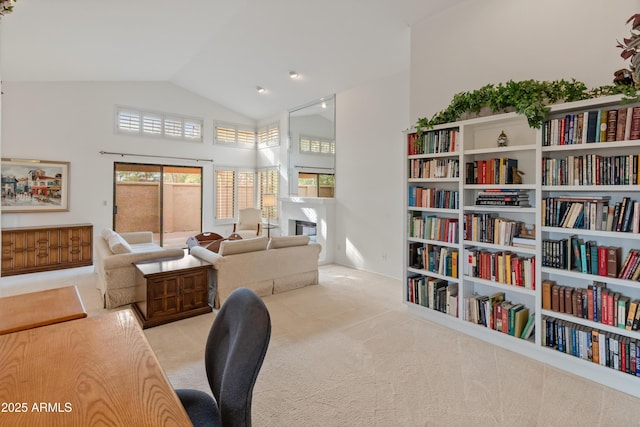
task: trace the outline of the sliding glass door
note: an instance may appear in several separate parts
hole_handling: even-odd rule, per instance
[[[154,241],[165,247],[184,247],[188,237],[201,232],[202,204],[202,168],[193,167],[124,163],[114,163],[114,212],[113,216],[114,230],[119,232],[150,231],[154,232]]]

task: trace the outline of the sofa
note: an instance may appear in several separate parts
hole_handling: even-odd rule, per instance
[[[184,256],[184,250],[179,248],[163,248],[153,242],[153,232],[139,232],[117,233],[110,229],[104,229],[99,238],[95,239],[95,256],[94,269],[98,276],[98,288],[103,298],[105,308],[109,309],[135,302],[135,268],[133,264],[137,262],[165,258],[178,258]]]
[[[212,264],[214,269],[214,278],[212,286],[217,288],[216,301],[209,301],[212,306],[217,307],[224,302],[234,289],[241,287],[248,287],[262,297],[277,293],[317,284],[319,279],[318,272],[318,262],[321,246],[316,243],[310,243],[309,236],[285,236],[283,237],[261,237],[238,240],[226,240],[221,242],[217,253],[200,246],[191,247],[191,255],[195,256]],[[215,296],[210,292],[210,299]]]

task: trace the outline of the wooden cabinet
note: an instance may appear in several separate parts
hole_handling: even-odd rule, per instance
[[[70,225],[37,227],[9,228],[2,230],[2,253],[1,276],[5,276],[85,266],[92,265],[93,237],[93,228],[91,224]]]
[[[213,311],[208,304],[210,264],[187,254],[184,258],[176,259],[160,260],[135,264],[136,270],[136,301],[134,308],[140,317],[144,328],[155,326],[177,320]]]

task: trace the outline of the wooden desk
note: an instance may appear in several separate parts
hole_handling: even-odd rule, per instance
[[[0,414],[0,425],[75,426],[82,427],[98,425],[131,426],[192,426],[189,418],[167,378],[132,312],[127,309],[96,317],[61,323],[0,336],[0,402],[5,412]]]
[[[71,320],[88,317],[76,286],[70,286],[61,288],[35,292],[0,298],[0,335]]]

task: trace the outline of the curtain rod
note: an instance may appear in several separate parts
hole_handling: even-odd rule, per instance
[[[293,167],[298,168],[316,169],[324,169],[329,170],[333,170],[336,168],[326,167],[320,167],[301,165],[296,165]]]
[[[103,151],[98,152],[102,155],[115,155],[124,157],[125,156],[130,156],[145,157],[154,158],[173,159],[186,160],[200,162],[209,162],[213,163],[215,161],[212,159],[203,159],[183,157],[170,156],[150,155],[143,154],[125,153],[111,152]]]

